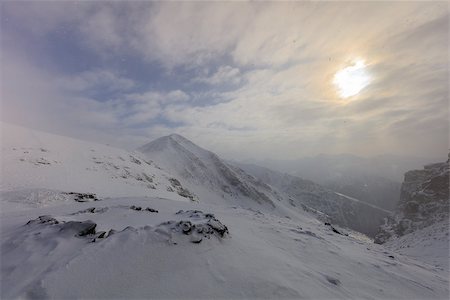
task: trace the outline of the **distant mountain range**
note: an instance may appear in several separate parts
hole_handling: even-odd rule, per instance
[[[303,178],[311,180],[337,192],[353,197],[370,204],[378,206],[391,211],[395,209],[400,193],[400,188],[404,173],[412,169],[418,168],[425,164],[438,160],[431,158],[408,157],[393,155],[381,155],[367,158],[349,154],[330,155],[322,154],[312,157],[306,157],[301,159],[288,161],[278,160],[255,161],[254,164],[265,166],[271,169],[276,170]]]

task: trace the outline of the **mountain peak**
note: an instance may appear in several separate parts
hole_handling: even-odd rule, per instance
[[[173,133],[167,136],[165,136],[165,137],[178,142],[187,142],[185,141],[192,142],[188,140],[188,139],[181,135],[176,133]]]
[[[137,150],[144,153],[167,152],[175,152],[179,154],[184,153],[188,151],[197,155],[201,155],[206,153],[208,151],[200,147],[192,142],[188,139],[178,134],[174,133],[169,135],[161,137],[152,141],[151,142],[140,147]]]

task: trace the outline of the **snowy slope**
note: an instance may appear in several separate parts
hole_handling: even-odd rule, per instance
[[[157,155],[131,153],[124,150],[26,129],[2,123],[2,132],[0,212],[1,246],[1,298],[51,298],[55,299],[76,298],[94,299],[103,298],[154,298],[158,299],[191,298],[199,299],[224,298],[308,298],[321,299],[338,298],[413,299],[449,298],[448,269],[425,262],[419,253],[398,253],[383,246],[374,244],[364,237],[320,221],[312,215],[290,208],[281,192],[211,154],[189,146],[183,141],[187,154],[180,156],[179,148],[171,152],[166,148]],[[204,164],[203,168],[189,153],[193,154]],[[193,163],[186,162],[186,156],[192,158]],[[264,193],[270,201],[265,200],[259,193]],[[229,188],[219,189],[225,183]]]
[[[227,203],[241,205],[258,208],[264,207],[268,209],[275,208],[274,201],[278,198],[267,185],[246,174],[240,170],[229,165],[221,159],[215,154],[196,145],[182,136],[174,134],[159,138],[139,148],[138,151],[142,152],[147,158],[153,160],[165,169],[178,176],[184,179],[189,189],[199,196],[199,202],[217,203]]]
[[[116,198],[90,203],[74,203],[67,205],[41,208],[31,211],[2,214],[2,298],[154,298],[194,298],[198,299],[225,298],[304,298],[325,299],[336,298],[413,299],[448,298],[448,273],[394,252],[377,245],[333,232],[330,227],[312,218],[286,218],[245,209],[149,198]],[[227,233],[221,225],[227,226]]]
[[[444,220],[402,236],[397,239],[392,239],[382,245],[391,250],[426,262],[437,267],[448,271],[449,269],[450,254],[449,239],[449,220]]]
[[[170,174],[163,170],[151,160],[141,157],[139,153],[134,153],[108,146],[69,138],[28,129],[10,124],[1,123],[2,136],[1,143],[1,173],[0,190],[4,192],[15,190],[23,190],[20,202],[36,205],[47,205],[65,201],[71,197],[56,196],[46,189],[70,192],[93,193],[99,197],[144,196],[162,197],[185,201],[192,201],[178,194],[180,187],[175,185]],[[33,201],[36,197],[40,201]]]
[[[354,198],[330,190],[311,181],[287,174],[275,171],[259,166],[248,164],[238,164],[238,166],[251,175],[266,183],[274,189],[278,189],[278,193],[288,199],[288,204],[294,207],[305,207],[310,210],[317,211],[326,215],[331,222],[359,231],[373,237],[377,232],[384,219],[390,212],[376,206],[366,203]]]
[[[440,268],[444,269],[448,271],[449,267],[449,206],[450,200],[449,195],[450,153],[449,159],[445,162],[426,165],[422,170],[414,170],[406,172],[404,181],[401,190],[400,199],[394,215],[386,220],[375,239],[375,242],[382,243],[387,247],[400,253],[421,259]]]
[[[382,222],[389,212],[332,191],[310,181],[257,166],[226,162],[215,154],[196,145],[182,136],[174,134],[169,136],[165,136],[139,148],[142,153],[172,173],[186,180],[188,188],[200,196],[200,201],[207,198],[210,204],[211,200],[217,198],[217,194],[223,196],[215,203],[221,203],[225,202],[259,209],[263,206],[270,211],[281,209],[286,215],[286,211],[306,211],[321,217],[325,221],[329,221],[374,236]]]

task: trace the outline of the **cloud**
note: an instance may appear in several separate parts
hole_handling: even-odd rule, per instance
[[[229,157],[258,156],[262,158],[273,156],[293,158],[320,152],[348,152],[360,154],[374,154],[388,152],[422,155],[439,155],[446,152],[448,136],[448,6],[444,3],[395,2],[325,3],[288,2],[276,3],[196,3],[192,2],[118,3],[80,3],[74,4],[42,4],[8,3],[4,12],[20,30],[7,32],[13,42],[33,35],[40,44],[63,26],[69,26],[82,61],[85,50],[96,55],[96,65],[74,74],[37,67],[40,57],[22,55],[34,61],[23,63],[20,58],[9,61],[11,50],[2,57],[7,63],[4,107],[24,120],[28,117],[45,119],[50,113],[62,115],[57,123],[83,115],[83,127],[99,133],[118,132],[126,133],[136,141],[144,137],[149,138],[175,130]],[[345,102],[338,98],[332,79],[335,73],[357,58],[365,58],[373,82],[351,101]],[[133,62],[124,67],[120,62],[123,57]],[[97,97],[101,91],[108,91],[107,97]],[[79,121],[73,120],[71,127],[81,126]],[[36,108],[35,112],[27,111],[28,107]]]
[[[242,79],[239,69],[231,66],[225,65],[227,66],[220,66],[217,71],[213,74],[208,74],[197,77],[192,80],[195,82],[205,83],[211,85],[227,84],[236,85],[240,83]]]
[[[57,84],[66,89],[70,91],[85,91],[95,89],[101,89],[111,91],[118,91],[129,90],[136,85],[134,81],[130,79],[123,77],[119,75],[113,71],[96,69],[97,70],[91,70],[79,73],[73,76],[67,76],[59,79]]]
[[[122,98],[117,98],[110,101],[115,109],[116,110],[116,114],[122,116],[122,122],[126,125],[135,125],[143,123],[149,123],[159,116],[160,116],[166,106],[171,104],[183,102],[189,99],[189,96],[181,90],[175,90],[166,92],[156,91],[151,91],[140,93],[124,94]]]

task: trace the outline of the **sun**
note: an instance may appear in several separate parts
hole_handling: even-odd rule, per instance
[[[333,83],[337,87],[340,98],[348,98],[356,95],[362,91],[370,82],[371,78],[367,70],[364,60],[356,60],[353,64],[337,72],[334,76]]]

